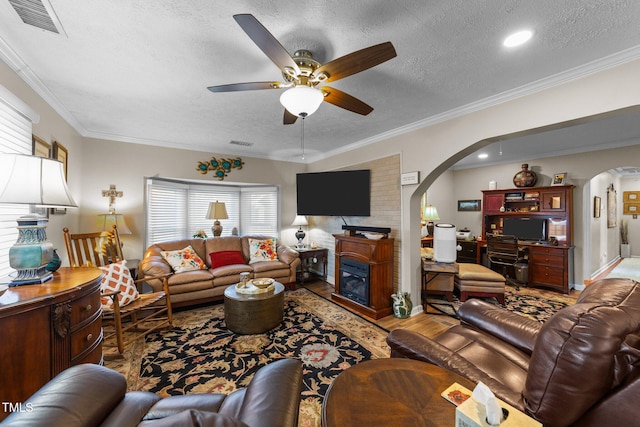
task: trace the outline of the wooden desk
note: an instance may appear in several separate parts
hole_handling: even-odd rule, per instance
[[[349,368],[339,375],[330,386],[324,399],[322,411],[322,426],[328,427],[371,426],[453,426],[455,422],[455,406],[439,395],[454,382],[472,390],[476,386],[471,382],[458,375],[431,364],[414,360],[399,358],[385,358],[366,361]]]
[[[0,352],[0,401],[16,403],[24,401],[53,377],[70,366],[82,363],[100,363],[102,359],[102,338],[100,292],[100,284],[103,273],[100,269],[87,267],[73,268],[63,267],[54,273],[53,279],[42,284],[26,285],[9,288],[0,298],[0,341],[2,348]],[[0,410],[0,421],[8,414]]]

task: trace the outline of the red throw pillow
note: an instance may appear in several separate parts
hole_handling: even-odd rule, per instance
[[[236,251],[231,250],[227,251],[223,251],[213,252],[209,254],[211,262],[211,268],[215,268],[227,265],[238,264],[245,264],[241,251]]]

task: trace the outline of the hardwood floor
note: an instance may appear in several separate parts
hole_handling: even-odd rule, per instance
[[[366,319],[385,329],[390,330],[401,328],[415,331],[429,337],[433,337],[439,334],[443,331],[460,323],[458,320],[444,315],[428,314],[422,313],[405,319],[400,319],[393,316],[389,316],[376,320],[368,318]],[[311,280],[302,285],[297,286],[303,287],[327,299],[331,299],[331,293],[335,290],[332,284],[320,280]],[[521,288],[522,291],[542,297],[548,296],[554,298],[568,299],[568,302],[573,301],[578,297],[579,291],[572,290],[569,295],[563,295],[556,292],[542,290],[529,288]]]

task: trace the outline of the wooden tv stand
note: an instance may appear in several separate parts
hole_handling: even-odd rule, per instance
[[[367,317],[378,319],[392,314],[391,296],[393,292],[394,255],[394,238],[384,238],[379,240],[367,239],[369,238],[334,234],[336,240],[335,253],[335,290],[332,294],[332,300]],[[368,264],[369,268],[369,305],[364,305],[350,299],[340,293],[340,281],[341,277],[340,262],[341,258],[346,258]]]
[[[520,241],[518,245],[528,250],[528,285],[534,287],[542,287],[560,291],[567,295],[573,283],[573,188],[573,184],[563,186],[537,187],[525,187],[496,190],[483,190],[482,217],[482,241],[486,241],[487,235],[502,234],[502,225],[505,218],[538,218],[547,220],[547,241],[537,243]],[[551,237],[556,239],[555,244],[550,241]]]

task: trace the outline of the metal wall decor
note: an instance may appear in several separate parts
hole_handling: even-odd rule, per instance
[[[207,174],[208,171],[213,171],[214,176],[220,181],[224,180],[228,173],[233,169],[242,169],[244,163],[241,158],[237,158],[229,159],[212,157],[210,161],[204,162],[199,161],[196,169],[202,174]]]

